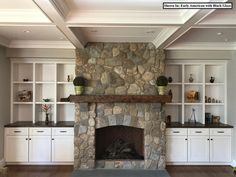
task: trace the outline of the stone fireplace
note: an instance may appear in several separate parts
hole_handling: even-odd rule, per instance
[[[165,125],[161,103],[76,103],[76,109],[75,132],[75,160],[74,165],[75,169],[100,168],[119,168],[160,169],[165,168]],[[147,43],[89,43],[85,49],[80,49],[77,51],[76,74],[84,77],[88,80],[85,95],[156,95],[156,89],[153,84],[158,76],[164,72],[164,51],[155,49],[154,45]]]

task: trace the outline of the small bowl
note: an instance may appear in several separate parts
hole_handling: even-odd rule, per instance
[[[43,99],[45,103],[46,102],[50,102],[50,99]]]

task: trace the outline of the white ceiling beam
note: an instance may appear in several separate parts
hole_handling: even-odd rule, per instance
[[[197,12],[188,20],[177,30],[171,35],[165,41],[159,45],[156,45],[157,48],[161,48],[164,49],[171,45],[174,42],[179,38],[185,33],[193,27],[191,26],[193,26],[199,22],[214,11],[214,9],[212,10],[200,10]]]
[[[60,2],[62,3],[64,1],[46,0],[33,0],[35,3],[48,17],[58,28],[67,38],[76,48],[83,48],[84,46],[87,42],[79,36],[75,36],[75,35],[67,26],[65,22],[65,16],[67,12],[66,8],[63,9],[61,8],[62,4],[56,2]]]

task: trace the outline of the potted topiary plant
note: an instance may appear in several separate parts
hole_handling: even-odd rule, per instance
[[[85,78],[81,76],[77,76],[73,81],[73,82],[75,89],[75,93],[76,95],[80,95],[84,92],[85,82],[86,82]]]
[[[159,95],[165,95],[166,89],[167,84],[168,86],[168,81],[167,77],[163,76],[159,76],[156,81],[156,83]]]

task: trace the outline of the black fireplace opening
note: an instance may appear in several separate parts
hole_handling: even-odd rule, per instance
[[[144,130],[140,128],[131,127],[125,126],[110,126],[102,128],[96,129],[95,144],[95,156],[96,160],[113,160],[117,159],[122,160],[122,159],[137,160],[143,160],[144,158]]]

